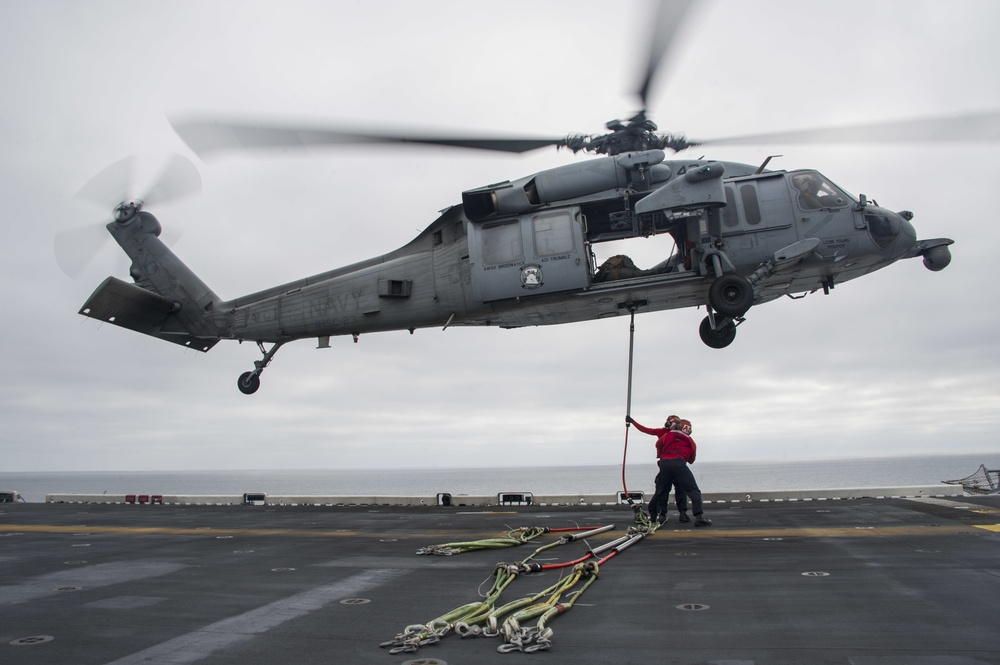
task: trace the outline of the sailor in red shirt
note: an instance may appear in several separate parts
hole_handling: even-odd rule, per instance
[[[692,427],[689,421],[679,419],[679,430],[672,429],[670,418],[665,424],[665,428],[649,428],[642,425],[627,415],[626,424],[634,424],[638,430],[657,437],[656,445],[659,473],[656,478],[656,490],[649,503],[650,517],[655,520],[661,515],[666,516],[667,497],[672,486],[690,499],[695,520],[695,526],[707,526],[713,523],[703,515],[703,504],[701,492],[688,465],[696,460],[697,446],[691,436]],[[659,510],[662,502],[663,510]],[[678,508],[680,512],[680,499]]]

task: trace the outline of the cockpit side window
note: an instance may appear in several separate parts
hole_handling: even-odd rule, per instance
[[[850,198],[835,185],[817,172],[813,171],[792,173],[791,178],[792,184],[798,194],[796,198],[799,206],[802,210],[815,210],[827,208],[834,208],[847,206]]]

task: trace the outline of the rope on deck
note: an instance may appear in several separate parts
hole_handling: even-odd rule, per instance
[[[628,528],[624,536],[596,548],[589,548],[583,556],[570,561],[544,564],[531,562],[533,558],[552,549],[615,529],[614,525],[552,529],[533,527],[515,529],[508,533],[508,537],[433,546],[419,550],[417,554],[434,554],[449,555],[481,549],[516,546],[545,533],[570,531],[555,541],[538,547],[523,560],[512,564],[499,563],[495,566],[490,590],[479,600],[465,604],[423,624],[410,624],[393,639],[379,644],[393,654],[416,652],[420,647],[436,643],[453,631],[461,637],[503,637],[504,643],[497,648],[500,653],[520,652],[533,653],[551,648],[553,631],[549,624],[557,616],[570,610],[583,593],[598,579],[600,566],[643,538],[653,534],[659,525],[651,524],[643,511],[636,510],[636,523]],[[570,567],[570,573],[545,589],[499,606],[500,595],[521,575]],[[524,624],[537,619],[533,626]]]

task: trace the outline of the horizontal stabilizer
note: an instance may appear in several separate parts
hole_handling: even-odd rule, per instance
[[[182,331],[175,333],[163,328],[179,307],[175,302],[134,284],[109,276],[94,292],[79,311],[82,315],[204,352],[208,351],[218,342],[218,338],[199,338]]]

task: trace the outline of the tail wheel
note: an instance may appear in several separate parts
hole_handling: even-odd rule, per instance
[[[260,388],[260,379],[259,375],[249,370],[241,375],[238,380],[238,387],[241,392],[245,394],[253,394]]]
[[[728,319],[717,328],[713,330],[711,319],[706,316],[701,323],[699,329],[699,333],[702,340],[706,345],[712,348],[719,349],[727,347],[735,340],[736,334],[736,324],[732,319]],[[718,321],[722,317],[716,317]]]
[[[744,315],[753,304],[754,297],[753,288],[749,282],[740,275],[732,274],[724,274],[717,278],[710,287],[709,294],[709,303],[714,310],[727,317],[739,317]]]

